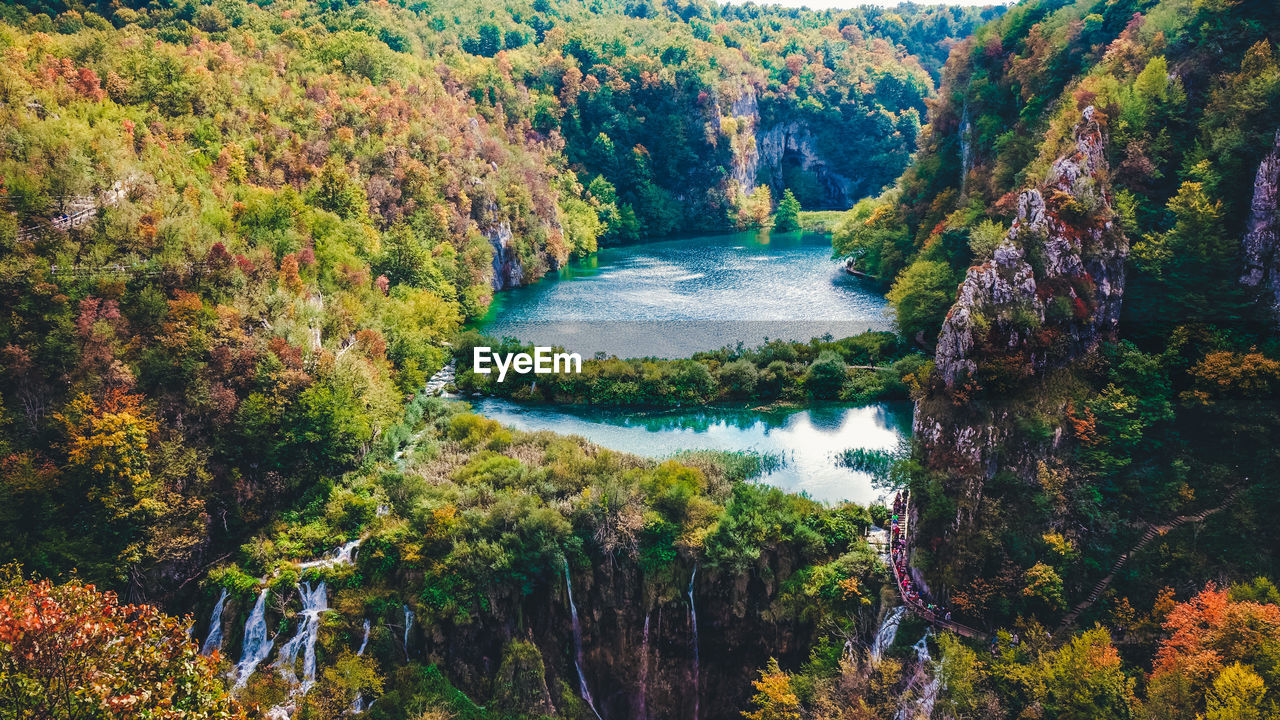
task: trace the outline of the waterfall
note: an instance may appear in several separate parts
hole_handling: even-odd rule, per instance
[[[238,689],[243,688],[258,665],[269,654],[274,641],[268,639],[265,618],[265,601],[270,591],[265,587],[261,592],[245,624],[244,636],[240,661],[232,671],[235,682],[234,687]]]
[[[915,701],[902,705],[896,715],[894,720],[917,720],[921,718],[928,720],[932,715],[941,686],[941,675],[935,671],[930,675],[932,662],[928,647],[928,638],[932,632],[931,628],[914,646],[917,656],[917,664],[916,673],[912,683],[919,679],[923,679],[920,695]]]
[[[582,638],[578,615],[574,601],[571,586],[569,565],[566,557],[564,564],[565,578],[572,623],[572,630],[575,652],[575,667],[579,680],[581,696],[598,720],[603,720],[595,707],[593,699],[588,687],[582,667],[583,657]]]
[[[650,660],[649,655],[650,611],[647,611],[643,625],[641,649],[641,661],[639,679],[639,696],[637,720],[647,720],[647,684]]]
[[[201,654],[206,655],[210,654],[213,650],[220,649],[222,642],[222,615],[224,604],[228,594],[226,588],[223,588],[219,598],[212,613],[207,637],[201,649]]]
[[[342,564],[349,564],[354,561],[355,553],[363,540],[358,538],[344,544],[335,550],[329,555],[315,560],[304,562],[298,565],[299,570],[323,567],[331,567]]]
[[[350,708],[350,714],[355,715],[364,713],[372,704],[372,701],[366,702],[362,692],[358,692]],[[363,638],[356,655],[357,657],[362,656],[367,646],[370,635],[371,626],[370,621],[366,618],[363,623]],[[406,634],[406,643],[407,641],[407,632]]]
[[[961,194],[965,192],[968,173],[972,167],[972,129],[968,101],[968,94],[966,93],[959,130],[961,171]]]
[[[906,606],[897,606],[885,618],[874,639],[871,648],[871,658],[873,663],[878,663],[881,659],[885,650],[894,642],[898,628],[907,611]]]
[[[699,643],[696,608],[694,597],[694,586],[697,570],[697,564],[695,563],[692,571],[687,593],[690,604],[690,617],[692,633],[693,659],[693,697],[694,703],[693,720],[698,720],[700,706],[700,670]]]
[[[409,656],[409,633],[414,621],[415,616],[412,610],[410,610],[407,605],[403,605],[404,621],[404,634],[403,639],[404,649],[407,660]]]
[[[298,695],[304,695],[314,686],[316,665],[315,646],[318,637],[319,615],[328,609],[325,582],[320,582],[313,590],[307,582],[298,586],[303,608],[299,616],[297,632],[279,651],[278,658],[274,666],[280,670],[282,676],[295,688],[294,692]],[[296,664],[300,651],[303,656],[303,678],[300,684],[296,674]]]
[[[357,656],[362,656],[366,648],[369,639],[371,626],[369,620],[365,618],[363,625],[363,639],[358,649]]]

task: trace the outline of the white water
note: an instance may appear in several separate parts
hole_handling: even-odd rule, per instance
[[[650,613],[647,610],[643,626],[641,649],[641,661],[639,681],[639,696],[637,720],[647,720],[648,716],[647,709],[647,685],[650,659],[649,651]]]
[[[373,701],[365,702],[365,693],[356,692],[356,700],[351,701],[351,715],[359,715],[364,711],[368,710]],[[369,644],[369,619],[365,618],[365,639],[360,640],[360,650],[356,650],[356,658],[365,655],[365,649]]]
[[[873,663],[878,663],[882,658],[884,651],[893,644],[899,626],[907,611],[906,606],[897,606],[886,616],[873,641],[870,652]]]
[[[696,608],[694,597],[694,584],[698,565],[694,564],[687,592],[690,604],[690,615],[692,634],[693,658],[693,693],[694,705],[693,720],[698,720],[700,705],[700,668],[699,643]]]
[[[413,612],[409,609],[407,605],[403,605],[404,619],[404,632],[403,641],[405,654],[407,659],[409,655],[409,633],[414,621],[415,616]]]
[[[299,564],[298,569],[303,570],[314,568],[324,568],[333,567],[342,564],[349,564],[354,561],[355,553],[363,540],[358,538],[338,547],[331,555]]]
[[[371,626],[369,620],[365,618],[363,625],[363,639],[358,649],[357,656],[362,656],[366,648],[369,639]]]
[[[595,707],[593,699],[588,687],[582,667],[583,655],[582,638],[578,615],[573,597],[569,566],[566,558],[564,568],[568,598],[571,613],[572,629],[575,651],[575,667],[579,680],[581,696],[598,720],[603,720]]]
[[[232,675],[235,679],[234,688],[239,689],[243,688],[259,663],[267,657],[273,647],[273,640],[268,639],[265,618],[265,602],[270,589],[263,588],[246,622],[240,661],[232,671]]]
[[[279,669],[282,676],[293,688],[291,695],[305,695],[315,684],[316,659],[315,646],[317,640],[320,614],[328,610],[325,582],[320,582],[313,590],[308,582],[297,586],[304,609],[299,614],[298,627],[295,634],[280,650],[274,666]],[[303,678],[299,681],[296,672],[299,653],[303,655]]]
[[[208,634],[201,650],[201,654],[206,655],[210,654],[213,650],[221,648],[222,642],[222,615],[224,604],[228,594],[226,588],[223,588],[220,596],[215,606],[211,616]]]
[[[894,720],[928,720],[932,715],[941,686],[941,676],[932,666],[932,662],[928,647],[928,638],[933,630],[929,630],[914,646],[917,656],[916,674],[912,681],[922,680],[920,696],[913,702],[906,703],[900,707]]]

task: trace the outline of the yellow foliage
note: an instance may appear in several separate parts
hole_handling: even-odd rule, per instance
[[[757,710],[743,712],[743,716],[749,720],[800,720],[800,701],[793,688],[790,676],[781,670],[775,658],[771,659],[766,669],[761,672],[761,679],[752,682],[757,691],[752,700]]]

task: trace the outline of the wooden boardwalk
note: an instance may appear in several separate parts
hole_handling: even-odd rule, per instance
[[[909,567],[909,547],[906,543],[910,505],[910,494],[907,493],[902,512],[899,517],[899,536],[904,539],[901,548],[894,543],[892,529],[890,527],[890,564],[894,579],[895,589],[904,607],[933,626],[950,631],[958,635],[975,640],[986,640],[989,635],[979,630],[939,615],[930,609],[921,600],[912,598],[904,591],[904,580],[909,581],[900,575],[898,559],[901,558],[905,566]]]

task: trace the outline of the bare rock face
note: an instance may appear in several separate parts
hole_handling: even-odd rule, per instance
[[[758,99],[754,90],[747,89],[731,103],[728,114],[739,125],[740,135],[733,140],[733,156],[729,177],[744,192],[750,192],[762,180],[778,198],[784,188],[783,169],[786,162],[794,162],[804,171],[815,176],[823,190],[825,204],[834,208],[848,208],[861,191],[860,182],[835,172],[817,150],[817,138],[806,123],[795,121],[777,124],[761,129]],[[720,119],[716,117],[716,131],[720,130]]]
[[[1250,216],[1243,242],[1245,266],[1240,283],[1258,292],[1259,300],[1267,306],[1276,324],[1280,326],[1280,131],[1277,131],[1272,151],[1261,161],[1256,176]]]
[[[492,286],[495,292],[524,284],[524,271],[523,264],[514,245],[512,232],[509,225],[505,223],[500,223],[489,230],[485,234],[493,247],[493,269]]]
[[[825,159],[817,152],[817,140],[807,124],[799,122],[789,122],[776,125],[757,134],[756,140],[759,166],[765,170],[767,182],[775,196],[779,196],[784,188],[783,168],[787,162],[795,162],[802,170],[815,176],[822,188],[824,202],[828,207],[845,208],[853,204],[855,181],[832,170]]]
[[[1018,412],[1006,404],[1014,389],[1084,356],[1117,330],[1123,293],[1128,241],[1115,223],[1108,193],[1104,134],[1092,107],[1085,109],[1073,133],[1073,148],[1054,163],[1044,183],[1018,195],[1016,219],[990,260],[969,269],[941,331],[934,358],[940,382],[917,404],[914,432],[923,449],[927,463],[953,478],[948,491],[957,509],[952,531],[962,534],[982,510],[985,482],[1003,468],[1021,477],[1033,476],[1038,463],[1054,454],[1067,435],[1058,427],[1046,437],[1024,438],[1018,434]]]
[[[1101,338],[1114,333],[1118,323],[1124,284],[1124,264],[1128,251],[1128,242],[1112,221],[1114,214],[1105,190],[1106,170],[1103,132],[1089,106],[1074,131],[1075,151],[1056,160],[1043,187],[1024,191],[1018,198],[1017,218],[990,261],[970,268],[939,335],[935,363],[948,389],[977,379],[983,363],[998,355],[1005,365],[1019,366],[1028,377],[1053,364],[1066,362],[1089,350]]]

